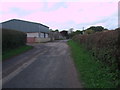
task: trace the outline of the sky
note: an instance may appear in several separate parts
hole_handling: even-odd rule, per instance
[[[22,0],[18,1],[14,0],[1,0],[0,3],[0,22],[3,22],[12,19],[16,19],[25,20],[29,21],[36,22],[49,26],[49,28],[54,30],[57,29],[61,31],[62,30],[69,30],[70,28],[74,28],[74,30],[82,30],[84,26],[84,29],[86,29],[92,26],[102,26],[106,28],[111,30],[117,28],[118,26],[118,0],[82,0],[84,1],[80,0]]]

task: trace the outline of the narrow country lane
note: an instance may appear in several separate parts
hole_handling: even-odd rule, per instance
[[[72,59],[70,56],[70,53],[69,48],[65,40],[60,40],[62,41],[57,41],[53,42],[38,44],[34,44],[35,48],[35,49],[29,51],[22,56],[17,56],[20,58],[14,57],[17,59],[10,62],[8,59],[4,62],[3,63],[3,88],[82,88],[81,83],[79,82],[77,73]],[[20,63],[21,62],[23,63],[20,65],[15,64],[16,63]],[[15,61],[14,65],[10,65],[10,64]],[[17,69],[12,71],[12,70],[15,66],[16,68]],[[7,67],[11,68],[11,72],[10,71]],[[26,62],[24,61],[26,58]],[[24,60],[22,59],[23,57],[24,59]],[[18,60],[20,62],[17,62]],[[8,73],[9,71],[10,73]]]

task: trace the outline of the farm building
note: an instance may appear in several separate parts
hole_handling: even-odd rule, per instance
[[[39,23],[32,22],[21,20],[15,19],[13,19],[8,21],[2,22],[2,28],[14,30],[25,32],[27,35],[27,41],[28,43],[41,42],[45,42],[50,41],[49,34],[49,27]]]
[[[51,41],[57,40],[64,39],[64,38],[61,34],[60,32],[56,31],[51,31],[50,33]]]
[[[63,31],[60,32],[62,36],[63,37],[65,38],[63,39],[68,39],[69,38],[68,31],[63,30]]]

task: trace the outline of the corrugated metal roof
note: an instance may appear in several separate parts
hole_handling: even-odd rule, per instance
[[[2,28],[11,29],[25,32],[44,32],[48,33],[49,31],[49,27],[45,25],[38,23],[28,21],[15,19],[13,19],[8,21],[2,22]]]

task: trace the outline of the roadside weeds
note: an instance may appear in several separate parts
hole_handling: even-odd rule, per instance
[[[71,40],[70,41],[69,39],[68,44],[70,47],[72,56],[74,60],[75,65],[77,69],[79,75],[79,79],[84,82],[82,83],[84,84],[83,87],[88,88],[116,88],[117,86],[117,80],[115,83],[114,80],[115,80],[114,77],[116,74],[114,73],[110,73],[110,68],[108,67],[102,67],[103,63],[98,61],[99,60],[97,60],[92,56],[91,56],[89,52],[86,52],[88,51],[83,48],[85,47],[83,47],[77,43]]]

